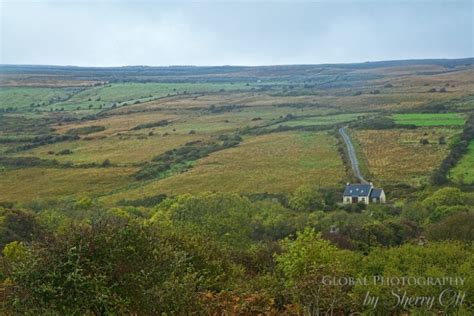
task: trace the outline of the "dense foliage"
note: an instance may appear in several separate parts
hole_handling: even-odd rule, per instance
[[[450,169],[454,167],[468,150],[469,143],[474,137],[474,115],[470,115],[470,116],[464,128],[463,133],[460,139],[452,148],[449,154],[443,161],[441,165],[438,170],[434,173],[433,178],[433,182],[438,185],[444,184],[448,182],[447,175]]]
[[[449,290],[467,293],[463,304],[445,306],[435,303],[430,311],[467,314],[473,310],[474,281],[471,276],[474,267],[473,242],[474,194],[447,187],[435,191],[425,190],[415,199],[401,207],[377,205],[342,208],[333,204],[325,193],[310,187],[301,187],[282,204],[277,199],[263,197],[250,199],[237,194],[213,193],[187,194],[169,198],[160,197],[154,207],[130,206],[109,209],[88,198],[30,206],[31,210],[18,209],[12,205],[3,207],[0,214],[1,245],[3,249],[1,279],[7,294],[5,312],[17,314],[97,315],[112,314],[209,314],[226,312],[249,315],[258,314],[312,314],[384,311],[385,305],[371,306],[363,303],[368,292],[386,302],[394,302],[393,291],[414,296],[439,295],[440,288],[435,286],[392,286],[385,284],[349,284],[329,285],[322,280],[352,277],[433,277],[456,276],[466,280],[462,285],[448,285]],[[393,312],[425,310],[423,306],[410,305],[404,306],[394,305]]]

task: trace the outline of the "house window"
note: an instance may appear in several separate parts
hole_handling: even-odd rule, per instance
[[[361,199],[362,202],[365,202],[365,198],[363,196]]]
[[[347,197],[346,200],[348,202],[352,201],[351,200],[350,197]]]

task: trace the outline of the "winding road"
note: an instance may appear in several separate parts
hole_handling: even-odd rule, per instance
[[[345,127],[339,128],[339,132],[343,139],[347,147],[348,153],[351,163],[352,168],[355,175],[360,181],[362,183],[369,183],[363,177],[359,167],[359,163],[356,154],[355,150],[350,138],[347,134],[345,130]]]

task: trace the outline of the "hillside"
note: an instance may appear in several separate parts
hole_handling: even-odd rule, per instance
[[[342,315],[351,312],[372,313],[364,298],[368,290],[389,302],[392,287],[388,284],[321,286],[324,276],[443,277],[447,274],[467,279],[466,284],[448,288],[467,292],[465,306],[435,304],[431,312],[469,314],[473,311],[473,256],[474,172],[474,58],[454,60],[417,60],[317,65],[195,67],[191,66],[92,68],[48,66],[0,65],[0,246],[1,250],[0,289],[5,293],[0,309],[8,314],[122,315],[307,315],[322,311]],[[350,155],[356,157],[362,178],[385,190],[387,204],[341,204],[346,183],[359,183],[352,169]],[[404,286],[397,289],[416,296],[434,295],[440,287]],[[421,311],[417,306],[396,306],[390,311],[400,314]],[[342,127],[351,145],[349,153],[339,131]],[[387,313],[382,305],[373,308],[377,314]]]

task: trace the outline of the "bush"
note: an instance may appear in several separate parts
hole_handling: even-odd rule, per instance
[[[66,134],[71,135],[85,135],[98,132],[103,131],[106,129],[104,126],[96,126],[92,125],[94,126],[86,126],[78,128],[71,129],[66,132]]]
[[[46,233],[42,226],[38,222],[34,214],[28,211],[12,209],[2,209],[0,206],[0,250],[4,248],[6,244],[15,241],[24,241],[28,242],[40,240],[44,237]]]
[[[391,118],[387,117],[374,117],[376,118],[371,118],[358,121],[358,122],[354,123],[354,127],[358,128],[359,129],[392,129],[396,127],[395,123]]]
[[[206,157],[211,153],[238,145],[241,140],[241,137],[237,135],[220,135],[217,143],[216,141],[207,143],[200,141],[189,142],[179,148],[173,149],[153,158],[151,162],[147,164],[135,174],[135,178],[138,180],[150,179],[163,177],[166,173],[166,172],[182,170],[191,167],[196,160]]]
[[[157,122],[146,123],[144,124],[140,124],[132,128],[132,130],[137,130],[149,128],[158,127],[162,127],[170,124],[172,123],[167,120],[161,120]]]
[[[58,155],[69,155],[73,153],[72,150],[68,149],[63,149],[65,150],[62,150],[55,154]]]
[[[472,211],[468,212],[463,211],[452,214],[438,223],[429,225],[426,229],[426,237],[430,240],[440,241],[441,240],[455,240],[469,243],[470,242],[474,242],[474,212]]]
[[[460,141],[455,144],[446,158],[442,162],[440,166],[434,173],[432,177],[432,182],[437,185],[444,184],[448,182],[447,175],[448,171],[456,165],[463,155],[467,153],[470,140],[474,139],[474,115],[471,114],[463,130]]]
[[[112,165],[109,159],[105,159],[102,163],[101,166],[104,167],[110,167]]]
[[[301,304],[309,315],[315,315],[318,313],[332,313],[336,311],[349,310],[351,300],[350,297],[350,286],[323,286],[323,278],[328,276],[335,277],[341,277],[353,275],[355,267],[357,267],[358,255],[352,252],[338,249],[327,241],[323,240],[314,230],[306,229],[298,234],[295,240],[287,238],[282,243],[282,248],[283,252],[275,257],[277,265],[277,270],[282,274],[285,285],[295,302]]]
[[[199,281],[193,265],[189,263],[186,252],[178,249],[179,246],[159,235],[156,230],[118,217],[93,222],[90,226],[71,226],[66,235],[60,235],[46,243],[39,243],[21,249],[21,256],[14,255],[20,251],[8,251],[5,256],[10,268],[8,276],[21,291],[10,300],[8,308],[15,314],[60,314],[64,315],[83,314],[131,314],[160,315],[164,313],[175,314],[186,314],[200,310],[196,289]],[[28,296],[22,296],[20,292],[27,292]]]

